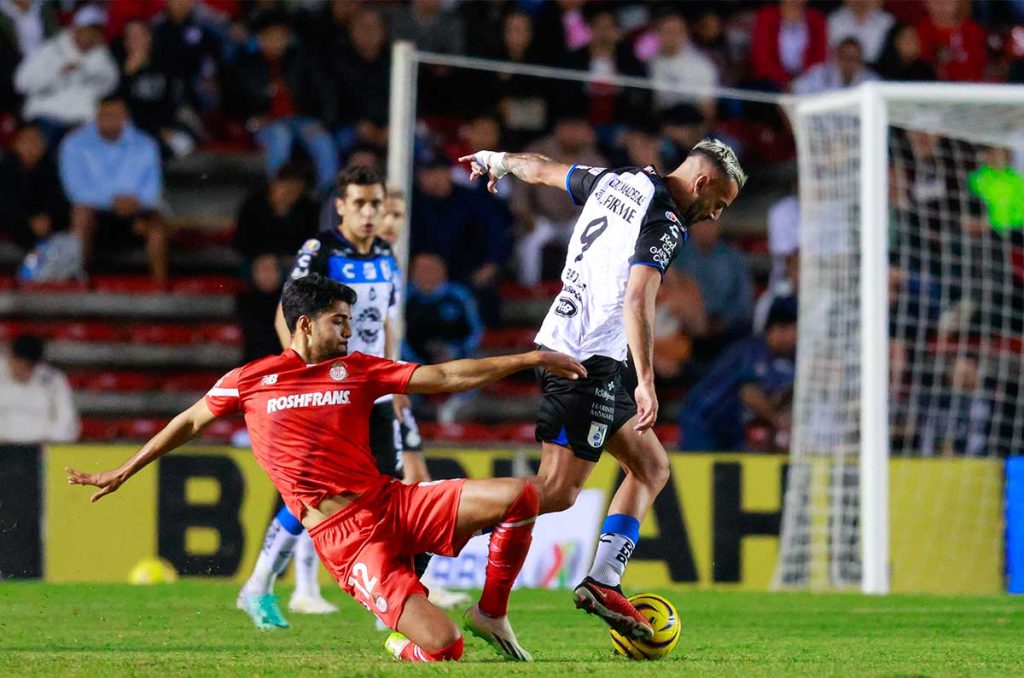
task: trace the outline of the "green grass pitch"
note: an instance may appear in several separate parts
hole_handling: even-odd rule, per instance
[[[684,631],[674,655],[660,662],[633,662],[613,655],[604,624],[573,609],[568,592],[518,591],[513,594],[512,617],[522,643],[535,654],[535,664],[525,665],[503,662],[485,645],[470,636],[461,665],[414,666],[396,664],[383,653],[384,634],[375,631],[371,615],[335,590],[326,594],[343,605],[341,614],[318,617],[288,615],[292,629],[278,632],[256,632],[245,615],[234,609],[235,584],[196,582],[146,587],[122,585],[70,585],[0,582],[0,675],[285,675],[386,676],[403,674],[504,675],[511,674],[692,675],[1024,675],[1024,600],[1007,596],[965,597],[821,595],[718,592],[657,591],[677,604]]]

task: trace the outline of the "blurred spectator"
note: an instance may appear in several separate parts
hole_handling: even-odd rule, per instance
[[[236,319],[242,332],[243,340],[243,361],[248,362],[270,355],[275,355],[281,352],[282,348],[274,327],[274,321],[283,281],[280,259],[272,254],[264,254],[252,260],[250,268],[250,287],[237,296],[235,308]]]
[[[338,86],[338,97],[344,104],[341,108],[336,140],[341,153],[344,158],[360,143],[382,148],[386,147],[389,105],[390,51],[386,29],[380,12],[372,8],[360,11],[351,18],[349,26],[349,47],[331,54],[330,59]]]
[[[449,54],[464,54],[465,28],[462,18],[455,12],[445,8],[446,4],[439,0],[413,0],[395,11],[391,19],[392,36],[394,40],[406,40],[414,42],[419,50]]]
[[[829,46],[834,49],[846,38],[855,38],[862,47],[864,60],[867,64],[874,64],[881,55],[888,34],[894,23],[893,17],[882,8],[883,0],[844,0],[843,6],[830,14],[828,18],[828,32]]]
[[[167,0],[165,11],[157,17],[153,24],[152,33],[153,51],[176,84],[182,89],[181,96],[190,107],[209,108],[216,104],[217,91],[216,81],[222,49],[221,40],[211,24],[200,16],[195,0]]]
[[[662,111],[658,116],[658,120],[661,145],[660,155],[666,167],[676,167],[682,163],[692,147],[708,134],[708,127],[702,114],[693,105],[681,104]]]
[[[662,380],[671,380],[681,376],[684,367],[692,357],[693,349],[692,337],[702,331],[702,327],[699,323],[703,312],[699,288],[691,277],[683,275],[671,267],[665,274],[656,299],[656,316],[654,346],[654,367],[657,377]]]
[[[734,53],[727,38],[725,22],[719,11],[718,7],[708,6],[698,14],[692,24],[692,42],[703,54],[711,60],[715,67],[721,83],[725,85],[733,85],[740,79],[740,70],[734,59]]]
[[[932,81],[936,79],[935,68],[922,57],[921,43],[916,27],[906,24],[897,24],[889,32],[884,47],[874,68],[883,79],[894,81]]]
[[[941,375],[942,383],[936,387],[924,389],[917,411],[921,420],[917,427],[916,446],[921,456],[989,456],[989,432],[993,417],[993,403],[981,384],[977,359],[968,355],[960,355],[955,358],[947,374]]]
[[[80,426],[70,387],[64,374],[57,369],[43,362],[44,342],[38,336],[22,335],[14,339],[4,360],[0,361],[0,443],[25,443],[72,442],[78,439]]]
[[[719,83],[719,73],[713,62],[691,43],[685,19],[680,14],[668,13],[659,18],[656,23],[659,40],[658,52],[648,65],[649,76],[658,83],[674,87],[690,87],[705,88],[716,87]],[[715,119],[715,99],[704,96],[698,97],[677,92],[655,91],[653,97],[655,110],[659,112],[680,104],[696,105],[705,119],[710,121]]]
[[[796,182],[794,177],[791,193],[774,202],[769,209],[767,217],[768,223],[768,241],[769,249],[772,259],[772,266],[769,278],[769,285],[786,277],[786,265],[785,260],[787,256],[797,251],[799,247],[800,219],[800,205]]]
[[[0,33],[14,36],[19,54],[24,58],[30,55],[43,45],[58,29],[58,4],[41,0],[0,0]]]
[[[116,87],[118,80],[117,66],[103,40],[104,13],[95,6],[87,5],[79,9],[74,16],[72,26],[47,41],[22,61],[15,74],[15,87],[26,99],[23,111],[24,118],[39,126],[50,145],[56,142],[69,128],[90,121],[95,114],[97,102]]]
[[[37,127],[25,126],[18,131],[9,152],[5,153],[0,162],[0,232],[10,234],[18,245],[28,250],[55,232],[66,229],[68,220],[68,204],[52,157],[46,154],[45,140]]]
[[[705,377],[688,392],[680,416],[680,449],[687,451],[743,451],[746,447],[746,426],[755,419],[769,425],[780,442],[787,438],[791,422],[791,413],[789,405],[795,374],[794,362],[797,336],[796,309],[790,304],[776,304],[769,315],[764,335],[756,335],[735,344],[719,357]]]
[[[799,288],[799,252],[795,250],[784,256],[785,274],[770,284],[758,299],[755,305],[753,315],[753,332],[760,335],[765,331],[768,317],[775,304],[781,302],[796,304]]]
[[[827,56],[827,31],[825,18],[818,10],[806,8],[806,0],[782,0],[778,5],[772,4],[765,5],[757,13],[753,30],[751,49],[751,66],[753,78],[758,81],[771,83],[780,90],[786,89],[791,81],[812,66],[824,61]]]
[[[968,16],[969,4],[958,0],[926,0],[928,16],[916,25],[921,42],[922,57],[935,66],[940,81],[983,81],[988,60],[985,31]]]
[[[248,260],[252,261],[259,256],[269,254],[290,260],[306,240],[315,236],[318,216],[318,207],[307,195],[306,177],[302,168],[294,163],[289,163],[280,168],[275,176],[268,184],[249,195],[239,208],[235,227],[234,248]],[[336,226],[337,218],[336,214],[332,226]]]
[[[502,125],[508,135],[507,142],[515,148],[536,138],[549,125],[553,82],[524,76],[500,73],[479,76],[481,90],[487,93],[483,100],[496,102]],[[535,48],[538,42],[534,35],[532,19],[525,13],[513,11],[506,16],[502,25],[501,42],[493,57],[501,60],[524,64],[536,63],[540,58]]]
[[[437,255],[422,253],[413,258],[410,265],[410,280],[406,305],[406,331],[401,355],[405,360],[431,364],[476,356],[484,331],[473,295],[462,285],[449,281],[445,261]]]
[[[407,218],[405,197],[401,191],[389,189],[384,205],[384,209],[376,235],[384,240],[394,248],[398,246],[402,233],[405,229]]]
[[[500,301],[496,286],[511,249],[507,215],[499,200],[485,198],[468,189],[454,184],[449,161],[439,152],[417,170],[417,192],[413,199],[411,245],[411,253],[427,252],[439,255],[447,262],[452,279],[469,287],[476,296],[488,325],[496,325],[500,319]]]
[[[835,47],[834,58],[811,67],[807,72],[792,82],[792,91],[796,94],[815,94],[859,85],[864,82],[877,80],[878,76],[865,66],[860,45],[855,38],[845,38]]]
[[[695,350],[698,359],[706,361],[722,350],[727,343],[748,333],[753,309],[753,282],[747,262],[741,253],[720,240],[720,224],[714,221],[706,221],[690,226],[690,241],[686,247],[681,248],[673,265],[683,274],[693,278],[699,287],[704,310],[704,330],[696,337],[698,341]]]
[[[613,166],[645,167],[650,165],[660,169],[662,164],[660,155],[661,141],[658,135],[658,128],[654,120],[649,118],[640,119],[623,128],[616,138],[613,146],[610,150]]]
[[[629,45],[622,42],[621,30],[612,5],[594,5],[595,9],[589,13],[589,23],[591,38],[588,45],[573,52],[568,56],[566,64],[569,68],[586,71],[593,77],[602,78],[621,76],[632,76],[641,77],[645,75],[643,65],[635,58]],[[593,125],[608,125],[636,115],[641,109],[645,114],[649,109],[647,92],[633,88],[624,89],[601,81],[582,85],[578,94],[589,102],[589,119]]]
[[[158,63],[154,56],[151,29],[147,24],[137,21],[131,21],[124,27],[124,57],[121,69],[120,91],[126,102],[135,125],[158,140],[164,157],[181,157],[190,153],[195,148],[195,140],[190,132],[178,119],[179,110],[182,106],[181,89],[166,68],[162,59]]]
[[[541,57],[545,63],[553,64],[562,63],[566,55],[587,46],[591,38],[591,32],[583,12],[587,0],[557,0],[544,3],[537,16],[537,45],[543,51]]]
[[[72,231],[80,238],[85,263],[89,264],[95,251],[104,254],[114,253],[138,242],[144,242],[150,270],[155,282],[162,285],[167,281],[168,268],[166,227],[158,211],[162,192],[162,174],[159,148],[154,139],[131,124],[125,102],[115,95],[104,99],[98,109],[95,122],[87,124],[67,136],[60,146],[58,166],[63,185],[72,205],[70,223]]]
[[[332,61],[337,55],[346,53],[351,47],[350,39],[353,18],[362,11],[364,4],[361,0],[329,0],[318,7],[313,6],[310,11],[304,14],[303,39],[309,41],[309,45],[318,55],[318,59],[326,63]]]
[[[271,177],[291,158],[293,142],[298,140],[312,159],[316,175],[317,190],[327,191],[338,170],[338,161],[334,144],[323,123],[330,125],[336,120],[336,102],[331,85],[324,76],[323,70],[310,61],[307,54],[290,46],[291,34],[287,13],[270,10],[255,16],[254,27],[258,49],[254,52],[243,55],[225,77],[224,88],[225,106],[246,119],[247,125],[264,152],[267,176]]]
[[[517,254],[519,281],[525,285],[535,285],[542,280],[544,249],[551,243],[558,243],[560,254],[551,270],[557,278],[563,264],[565,249],[580,211],[565,194],[542,187],[514,181],[512,188],[511,208],[523,232],[518,241]],[[538,153],[559,161],[599,167],[608,165],[607,161],[596,149],[594,130],[581,115],[562,118],[557,122],[553,133],[527,148],[526,152]]]

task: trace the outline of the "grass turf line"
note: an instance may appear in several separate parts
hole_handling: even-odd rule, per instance
[[[522,644],[535,655],[535,664],[503,663],[483,642],[468,636],[463,663],[416,667],[394,663],[382,650],[386,634],[375,631],[372,616],[336,589],[325,594],[341,605],[341,614],[321,616],[287,614],[292,630],[259,633],[235,606],[236,585],[199,581],[147,587],[0,582],[0,675],[301,675],[386,676],[413,673],[472,675],[498,670],[500,674],[699,675],[1024,675],[1024,603],[1009,596],[974,597],[821,595],[657,590],[677,605],[683,625],[683,635],[673,655],[659,662],[632,662],[613,654],[604,624],[573,609],[569,592],[515,591],[510,616]],[[282,586],[282,602],[291,591]]]

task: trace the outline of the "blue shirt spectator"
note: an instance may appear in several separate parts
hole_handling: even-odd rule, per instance
[[[746,446],[746,424],[755,418],[764,421],[778,431],[788,431],[789,424],[788,398],[792,388],[795,372],[794,358],[796,343],[796,308],[792,303],[777,303],[771,310],[764,335],[753,336],[732,345],[717,359],[706,376],[687,393],[680,416],[681,438],[679,446],[684,451],[742,451]]]
[[[59,154],[59,171],[66,191],[72,203],[107,210],[112,209],[114,199],[120,196],[133,196],[143,208],[154,209],[159,205],[162,189],[161,157],[159,147],[153,138],[128,123],[120,130],[105,135],[96,122],[92,122],[69,134],[61,144]]]
[[[402,350],[403,358],[414,362],[435,363],[474,356],[480,344],[484,330],[473,295],[462,285],[448,281],[444,260],[434,254],[419,254],[413,259],[406,308],[406,333]]]
[[[709,326],[709,335],[733,338],[746,333],[752,318],[754,287],[750,271],[742,253],[719,240],[720,230],[718,223],[708,221],[691,226],[688,246],[681,248],[674,264],[679,272],[692,277],[698,284]]]

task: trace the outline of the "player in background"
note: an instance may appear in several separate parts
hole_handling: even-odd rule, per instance
[[[290,277],[296,279],[314,272],[347,284],[357,292],[358,300],[353,308],[353,327],[352,350],[380,357],[397,358],[398,341],[392,330],[398,299],[398,268],[389,244],[375,236],[385,205],[385,189],[382,178],[375,170],[365,167],[350,167],[340,172],[336,182],[334,204],[339,223],[303,244],[297,255]],[[319,614],[334,612],[338,609],[321,595],[318,578],[319,563],[310,538],[299,521],[285,506],[281,508],[268,527],[263,545],[252,573],[238,595],[236,606],[249,614],[258,629],[288,628],[288,624],[281,613],[273,589],[277,577],[286,569],[294,553],[296,586],[289,603],[289,610],[296,613]],[[418,434],[407,396],[382,396],[371,412],[371,446],[382,472],[402,479],[403,444],[408,444],[411,452],[419,449]],[[467,602],[467,596],[432,587],[435,601],[450,606]],[[283,349],[290,344],[290,335],[279,303],[275,320],[275,326]],[[399,442],[398,414],[407,422],[408,435]],[[421,555],[419,569],[425,570],[428,558]],[[427,479],[411,474],[406,480],[412,482]]]
[[[425,551],[454,556],[477,531],[492,524],[485,584],[479,602],[466,612],[466,627],[509,659],[529,661],[531,657],[518,643],[506,614],[511,588],[527,555],[539,502],[533,481],[517,478],[474,480],[459,479],[408,485],[380,473],[370,447],[370,413],[377,398],[386,393],[430,393],[468,391],[522,370],[541,367],[567,379],[587,376],[581,363],[561,353],[547,351],[423,366],[348,352],[355,292],[337,282],[315,274],[287,283],[282,299],[291,341],[287,350],[229,371],[199,402],[177,416],[119,468],[101,473],[83,473],[67,468],[69,483],[96,486],[93,502],[112,492],[145,466],[197,436],[217,418],[243,412],[255,456],[291,510],[311,533],[317,551],[342,588],[395,631],[385,645],[397,659],[418,662],[460,658],[464,647],[461,634],[444,611],[428,602],[425,589],[414,572],[413,555]]]
[[[690,227],[706,220],[716,220],[735,199],[747,179],[732,149],[718,140],[705,139],[694,147],[680,166],[662,178],[653,167],[607,169],[557,163],[541,155],[481,151],[460,159],[471,163],[471,178],[486,176],[491,192],[506,173],[528,182],[566,190],[574,203],[584,205],[571,237],[561,280],[563,285],[534,340],[539,346],[577,358],[588,368],[588,378],[573,382],[542,370],[537,374],[544,394],[538,415],[536,437],[543,447],[538,481],[541,492],[541,513],[560,511],[572,505],[604,448],[608,450],[625,470],[625,478],[612,499],[590,573],[574,590],[575,606],[600,617],[613,628],[633,638],[650,639],[652,630],[644,617],[624,597],[619,583],[639,537],[640,524],[671,474],[666,449],[650,430],[657,421],[658,405],[652,365],[656,297],[663,276]],[[623,370],[629,353],[638,382],[631,395],[623,385]]]

